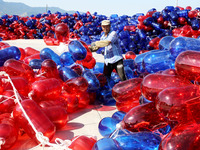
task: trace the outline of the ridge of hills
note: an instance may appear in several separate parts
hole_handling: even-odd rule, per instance
[[[2,0],[0,0],[0,16],[7,14],[7,15],[11,15],[28,16],[35,15],[41,13],[45,13],[47,12],[46,7],[31,7],[23,3],[17,2],[5,2]],[[77,12],[72,10],[68,11],[64,10],[58,7],[48,7],[48,11],[49,10],[53,13],[58,12],[71,14]]]

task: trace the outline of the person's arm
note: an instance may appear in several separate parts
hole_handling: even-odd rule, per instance
[[[101,40],[99,41],[93,42],[89,48],[92,52],[94,52],[98,50],[100,48],[108,46],[111,42],[112,41],[105,40]]]
[[[99,40],[101,41],[96,41],[95,44],[95,46],[99,47],[99,48],[108,46],[111,42],[112,41],[104,40]]]

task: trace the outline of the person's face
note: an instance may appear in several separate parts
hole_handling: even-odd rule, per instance
[[[108,34],[110,30],[110,25],[102,25],[102,29],[105,34]]]

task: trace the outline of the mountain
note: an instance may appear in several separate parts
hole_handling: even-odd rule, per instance
[[[26,16],[35,15],[41,13],[46,13],[46,7],[31,7],[23,3],[13,2],[5,2],[2,0],[0,0],[0,16],[7,14],[9,15],[13,15]],[[77,11],[70,10],[72,11],[68,11],[58,8],[60,7],[48,7],[48,11],[49,10],[53,13],[58,12],[56,11],[63,13],[67,13],[71,14]]]

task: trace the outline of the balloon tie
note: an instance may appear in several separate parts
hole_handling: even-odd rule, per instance
[[[5,144],[5,140],[2,138],[0,138],[0,148],[1,150],[1,146]]]
[[[114,132],[110,135],[110,138],[115,139],[116,138],[118,134],[120,129],[122,129],[122,127],[121,123],[117,123],[119,124],[116,124],[116,128]]]
[[[115,139],[118,135],[120,130],[124,132],[126,134],[130,134],[125,130],[124,130],[121,122],[120,121],[117,125],[116,123],[116,128],[114,132],[110,135],[110,138]]]
[[[0,100],[2,98],[6,98],[6,99],[0,102],[0,104],[1,104],[9,100],[10,99],[14,100],[15,103],[17,103],[16,100],[17,99],[12,97],[16,97],[14,95],[10,97],[4,95],[0,95]]]
[[[43,72],[41,73],[36,75],[36,77],[38,77],[42,76],[42,75],[47,73],[48,72]]]

